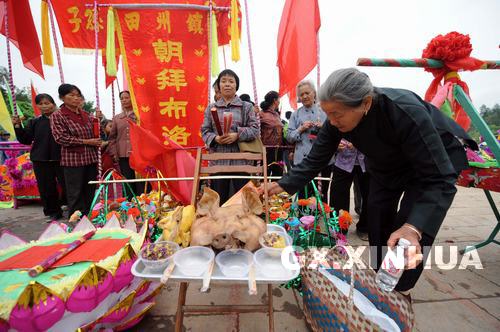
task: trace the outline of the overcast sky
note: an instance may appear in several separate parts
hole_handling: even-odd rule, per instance
[[[365,1],[359,0],[340,1],[334,0],[319,0],[322,24],[320,34],[321,79],[323,80],[335,69],[354,66],[358,57],[416,58],[421,56],[422,51],[434,36],[452,31],[469,34],[474,49],[472,55],[483,60],[500,60],[500,0],[422,0],[418,1],[392,0]],[[251,37],[255,64],[258,95],[260,101],[268,90],[278,90],[278,80],[276,40],[284,0],[248,0],[249,6]],[[422,96],[432,79],[432,75],[419,68],[379,68],[359,67],[370,75],[374,85],[407,88]],[[500,70],[483,70],[461,74],[463,80],[468,83],[473,101],[477,107],[483,104],[490,106],[500,102]],[[78,85],[88,100],[95,100],[94,73],[94,57],[90,55],[83,56],[63,53],[62,61],[66,82]],[[12,46],[14,82],[18,87],[28,86],[31,79],[39,92],[47,92],[56,98],[59,79],[57,67],[44,67],[45,81],[23,67],[18,50]],[[235,70],[240,77],[241,83],[239,93],[248,93],[253,97],[245,19],[242,34],[241,59],[239,63],[230,63],[230,49],[226,47],[227,68]],[[107,116],[111,115],[111,91],[103,89],[103,68],[99,65],[101,107]],[[40,24],[40,0],[29,0],[37,29]],[[7,66],[5,38],[1,37],[0,56],[0,66]],[[224,60],[220,49],[220,65],[224,69]],[[289,106],[287,100],[283,104],[283,111],[288,110]],[[316,82],[316,69],[309,76]]]

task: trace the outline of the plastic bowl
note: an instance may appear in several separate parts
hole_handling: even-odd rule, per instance
[[[254,262],[257,269],[261,274],[270,277],[285,277],[290,275],[290,271],[286,269],[283,265],[281,260],[281,256],[282,250],[270,248],[261,248],[254,253]],[[277,251],[280,254],[276,255]]]
[[[174,242],[168,241],[160,241],[153,243],[148,244],[143,248],[141,249],[139,255],[139,259],[142,261],[146,268],[157,271],[157,270],[161,270],[167,267],[173,256],[180,248],[178,244]],[[172,249],[172,253],[168,256],[160,259],[154,259],[144,258],[143,255],[149,250],[158,250],[159,248],[168,246]]]
[[[213,261],[215,254],[212,249],[206,247],[198,246],[194,246],[192,247],[188,247],[179,251],[174,255],[173,259],[176,266],[183,275],[194,277],[201,276],[208,268],[211,262]]]
[[[262,248],[266,248],[273,249],[276,256],[281,256],[281,253],[284,248],[275,248],[267,246],[264,241],[264,237],[268,234],[274,233],[279,235],[285,238],[285,246],[289,246],[292,245],[293,240],[292,239],[287,233],[283,233],[278,231],[269,231],[267,232],[262,234],[259,238],[259,242]]]
[[[267,234],[272,233],[276,233],[281,236],[285,237],[285,246],[291,246],[293,241],[289,234],[278,232],[266,232],[259,237],[259,242],[261,247],[263,248],[270,249],[269,253],[272,254],[277,257],[281,257],[281,254],[285,248],[276,248],[270,247],[265,245],[264,240],[264,236]]]
[[[253,255],[250,251],[242,249],[230,249],[221,252],[216,256],[215,260],[221,271],[225,276],[232,277],[243,277],[247,275],[251,266],[253,262]]]
[[[275,224],[267,224],[267,232],[278,232],[286,234],[286,232],[285,228],[279,225]]]

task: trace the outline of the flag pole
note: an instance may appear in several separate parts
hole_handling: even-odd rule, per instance
[[[95,52],[95,86],[96,108],[100,111],[100,107],[99,88],[98,79],[99,57],[98,35],[99,31],[98,13],[98,9],[97,0],[94,0],[94,18]],[[98,179],[101,179],[102,175],[102,161],[101,148],[99,147],[97,148],[98,156]],[[97,124],[98,132],[100,136],[100,121],[98,118]]]
[[[254,65],[252,48],[250,32],[250,24],[249,20],[248,7],[247,0],[244,0],[245,8],[246,27],[247,33],[248,44],[250,63],[252,80],[254,99],[255,104],[258,105],[258,100],[256,84],[255,69]]]
[[[211,101],[211,75],[212,67],[211,69],[212,63],[211,59],[212,57],[212,33],[211,28],[213,11],[212,13],[212,1],[210,0],[209,5],[209,9],[207,21],[208,46],[208,78],[207,82],[208,88],[207,94],[208,98],[207,105],[209,105]]]
[[[319,30],[318,28],[317,37],[317,74],[317,88],[319,91],[320,83],[320,72],[321,74],[320,67],[320,41],[319,34]]]
[[[115,93],[114,82],[112,82],[111,87],[112,104],[112,117],[114,118],[116,112],[115,109],[116,108],[115,103]]]
[[[65,80],[64,79],[64,75],[62,67],[62,58],[61,58],[59,46],[56,32],[54,15],[51,1],[49,0],[48,1],[48,5],[50,17],[51,28],[55,47],[59,73],[61,84],[64,84]]]
[[[115,80],[117,86],[118,92],[121,92],[120,83],[119,85],[118,74]],[[123,68],[124,65],[123,62],[121,63]]]
[[[8,60],[9,82],[9,87],[11,91],[12,99],[12,109],[13,115],[18,116],[16,101],[16,99],[15,88],[13,80],[12,63],[12,58],[10,46],[9,36],[8,13],[8,0],[4,0],[4,5],[5,17],[4,15],[5,29],[6,45]]]

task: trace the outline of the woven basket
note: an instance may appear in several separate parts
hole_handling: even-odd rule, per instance
[[[304,310],[305,316],[313,331],[383,331],[378,325],[369,320],[365,316],[357,307],[352,304],[352,291],[349,297],[343,294],[329,279],[316,269],[307,269],[307,263],[313,261],[313,253],[309,250],[305,252],[306,265],[302,270]],[[351,276],[354,272],[354,287],[373,303],[376,308],[390,317],[399,327],[401,331],[411,331],[414,325],[414,313],[410,302],[403,296],[397,292],[386,292],[379,289],[375,281],[376,272],[369,268],[361,270],[337,269],[332,267],[328,272],[351,285]],[[334,250],[330,250],[326,258],[328,263],[337,262],[342,266],[347,261],[346,257],[339,254]]]

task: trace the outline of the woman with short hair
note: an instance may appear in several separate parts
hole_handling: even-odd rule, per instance
[[[455,183],[460,172],[468,167],[464,144],[477,148],[477,144],[452,120],[411,91],[399,89],[373,87],[369,77],[355,68],[349,68],[334,71],[321,87],[319,95],[321,107],[328,117],[309,155],[284,178],[268,187],[271,194],[284,190],[293,194],[317,174],[328,163],[342,139],[346,139],[365,155],[366,169],[370,176],[368,203],[368,229],[370,246],[377,248],[376,262],[379,267],[383,258],[382,251],[383,246],[394,247],[401,238],[408,240],[413,248],[408,256],[408,266],[413,269],[404,272],[395,289],[405,293],[413,288],[423,269],[421,249],[426,246],[431,246],[456,193]]]
[[[127,179],[136,179],[135,172],[130,165],[130,156],[132,149],[130,138],[130,121],[137,123],[137,118],[134,112],[129,91],[125,90],[119,93],[119,96],[122,108],[122,112],[114,116],[112,120],[111,132],[108,137],[109,145],[108,149],[114,160],[119,166],[121,174]],[[135,183],[130,183],[136,195],[140,195],[144,190],[145,184],[137,182]],[[129,193],[129,199],[133,198],[133,194]]]
[[[95,186],[88,183],[90,181],[96,180],[97,176],[98,149],[101,145],[101,139],[99,133],[95,133],[93,123],[95,118],[84,111],[81,107],[83,97],[80,90],[77,86],[70,84],[63,84],[58,87],[59,97],[63,102],[59,110],[53,113],[50,118],[51,128],[55,141],[61,145],[61,166],[63,167],[65,180],[69,214],[71,216],[74,212],[78,210],[84,215],[88,214],[95,190]]]
[[[259,121],[251,103],[242,101],[236,94],[239,87],[239,78],[234,71],[227,69],[221,72],[216,80],[222,97],[214,103],[208,105],[204,114],[204,119],[201,129],[202,138],[211,153],[216,152],[225,153],[240,152],[238,144],[239,141],[245,142],[254,141],[260,134]],[[243,187],[246,181],[239,179],[220,179],[211,181],[212,188],[219,194],[221,204],[227,200],[232,192],[235,193]],[[216,126],[211,113],[213,106],[217,109],[219,121],[223,121],[224,113],[228,112],[232,113],[232,123],[227,134],[217,132]],[[245,165],[251,163],[244,160],[219,160],[211,164],[224,165]],[[223,122],[220,127],[224,130]]]
[[[319,106],[317,102],[316,90],[313,82],[309,80],[303,80],[297,86],[297,95],[302,106],[292,113],[289,123],[286,138],[288,142],[295,145],[293,157],[293,162],[294,166],[298,166],[309,153],[317,137],[318,133],[326,119],[326,116]],[[315,174],[320,174],[322,177],[329,178],[331,174],[331,164],[333,164],[333,159],[328,164]],[[321,181],[322,186],[321,190],[323,198],[323,201],[327,202],[327,194],[329,183],[328,181]],[[299,193],[299,197],[304,197],[306,194],[310,196],[315,194],[309,185],[304,185],[304,190]]]

